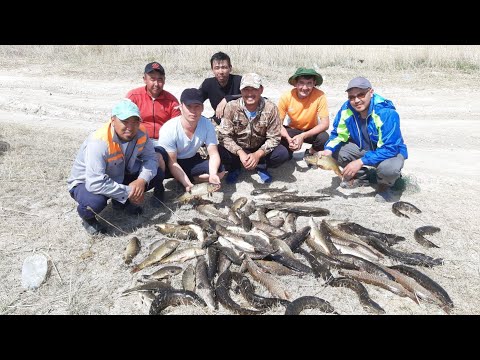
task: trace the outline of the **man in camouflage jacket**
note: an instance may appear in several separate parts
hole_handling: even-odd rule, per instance
[[[226,183],[236,183],[242,167],[248,170],[256,170],[262,183],[268,183],[272,181],[272,177],[267,171],[268,167],[275,168],[289,159],[288,150],[280,144],[281,136],[281,123],[276,105],[269,100],[262,97],[263,89],[261,77],[253,72],[243,76],[240,86],[242,97],[227,104],[218,130],[219,142],[219,150],[223,163],[229,170]]]

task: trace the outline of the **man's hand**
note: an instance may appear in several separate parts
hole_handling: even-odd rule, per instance
[[[237,153],[242,164],[246,169],[246,167],[247,159],[249,158],[249,154],[248,154],[243,150],[239,150]]]
[[[293,148],[290,144],[290,148],[295,151],[300,149],[302,146],[304,142],[304,137],[303,133],[297,135],[292,138],[292,142],[294,147]]]
[[[213,175],[209,175],[209,183],[216,184],[221,184],[220,178],[219,178],[218,174],[211,174]]]
[[[244,165],[247,170],[252,170],[256,168],[260,160],[263,155],[263,151],[262,150],[258,150],[255,152],[247,155],[247,159],[245,165]]]
[[[145,187],[147,183],[144,179],[140,178],[138,178],[130,183],[128,186],[129,186],[131,190],[128,197],[130,201],[134,204],[138,205],[144,202],[144,197]]]
[[[332,156],[332,151],[330,150],[322,150],[324,151],[319,151],[316,153],[316,157],[317,156],[321,158],[323,156]]]
[[[353,178],[363,165],[363,163],[361,159],[356,159],[358,160],[353,161],[346,165],[344,169],[343,170],[343,176],[345,180],[349,180]]]
[[[221,119],[223,115],[225,106],[226,106],[227,102],[225,98],[223,98],[221,102],[218,104],[216,109],[215,114],[218,119]]]
[[[187,185],[186,187],[185,185],[185,190],[186,192],[190,192],[192,188],[194,185],[194,183],[193,185],[190,181]]]

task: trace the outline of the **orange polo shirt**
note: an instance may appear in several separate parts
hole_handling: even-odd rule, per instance
[[[278,106],[279,110],[279,116],[282,122],[287,114],[290,120],[289,127],[304,131],[307,131],[319,124],[321,118],[330,116],[327,103],[325,93],[317,88],[313,88],[311,93],[306,99],[301,99],[298,97],[296,87],[284,93],[280,98]]]
[[[152,139],[158,139],[161,126],[167,121],[181,114],[179,108],[178,110],[179,103],[176,97],[170,93],[164,90],[161,93],[159,97],[154,100],[148,93],[145,86],[128,91],[127,97],[139,107],[141,116],[149,137]]]

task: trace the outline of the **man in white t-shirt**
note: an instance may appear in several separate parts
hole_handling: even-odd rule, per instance
[[[181,115],[168,121],[161,127],[156,151],[161,153],[167,165],[166,169],[165,178],[174,178],[178,181],[189,191],[193,186],[193,182],[207,182],[219,184],[224,175],[224,168],[221,162],[217,147],[218,143],[214,127],[210,120],[201,115],[204,109],[202,93],[199,89],[189,88],[182,92],[180,100]],[[197,151],[205,143],[209,155],[209,159],[204,160]]]

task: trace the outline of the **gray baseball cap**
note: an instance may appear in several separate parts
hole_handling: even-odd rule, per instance
[[[372,88],[372,86],[369,80],[364,77],[357,77],[353,79],[348,83],[348,85],[346,91],[348,91],[353,88],[367,89]]]

